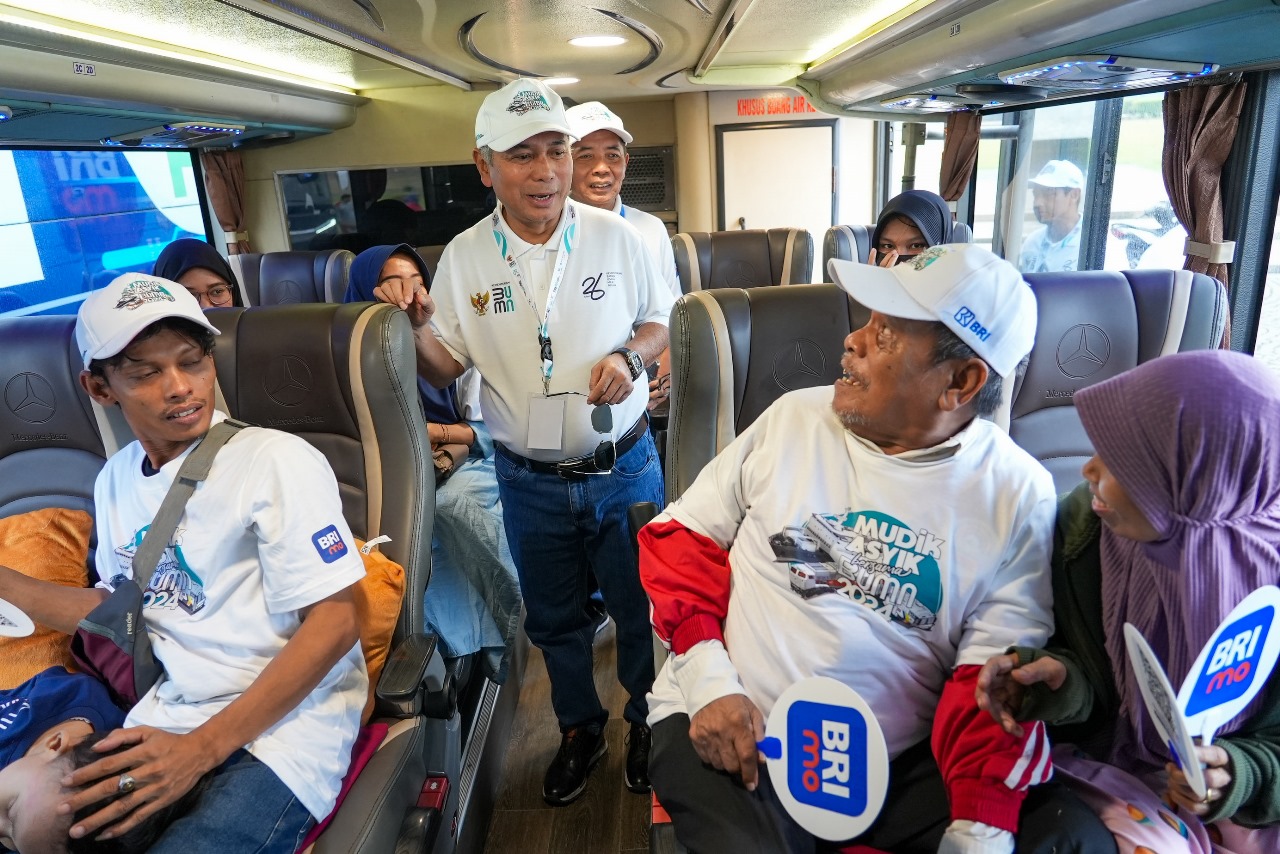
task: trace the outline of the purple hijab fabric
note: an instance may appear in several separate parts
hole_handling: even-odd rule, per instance
[[[1086,430],[1103,462],[1161,537],[1153,543],[1140,543],[1122,538],[1103,525],[1101,544],[1103,620],[1107,648],[1123,704],[1112,761],[1130,770],[1163,765],[1170,758],[1146,712],[1136,677],[1128,662],[1123,635],[1125,621],[1139,629],[1163,663],[1176,691],[1202,648],[1224,617],[1255,588],[1280,581],[1280,382],[1251,356],[1227,351],[1197,351],[1162,357],[1077,393],[1074,401]],[[1254,712],[1257,701],[1220,731],[1231,732]]]

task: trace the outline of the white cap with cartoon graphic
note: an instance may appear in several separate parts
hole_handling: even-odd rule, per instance
[[[573,136],[580,140],[589,134],[599,130],[608,130],[617,135],[624,144],[632,144],[633,136],[626,131],[622,119],[601,102],[592,101],[574,106],[566,111]]]
[[[488,147],[495,151],[504,151],[540,133],[553,130],[573,136],[561,97],[542,81],[521,77],[487,96],[477,114],[475,128],[475,143],[477,147]]]
[[[1009,377],[1034,343],[1037,324],[1037,302],[1031,289],[1013,265],[987,250],[973,244],[944,244],[926,249],[909,262],[888,268],[837,259],[827,262],[834,281],[866,308],[894,317],[942,322],[1002,377]]]
[[[92,361],[112,357],[124,350],[143,329],[155,322],[170,317],[183,318],[199,325],[216,334],[220,331],[207,320],[197,301],[182,285],[169,280],[138,273],[127,273],[116,278],[105,287],[89,294],[80,306],[75,327],[76,342],[86,371]]]

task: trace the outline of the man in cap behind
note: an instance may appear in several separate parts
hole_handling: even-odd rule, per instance
[[[626,510],[636,501],[662,501],[662,478],[645,411],[647,394],[633,385],[667,346],[667,319],[673,300],[638,232],[614,214],[567,200],[572,178],[569,125],[560,96],[537,80],[520,79],[487,96],[477,116],[475,161],[483,182],[495,191],[499,209],[446,246],[430,296],[424,288],[378,287],[375,296],[406,309],[415,328],[420,374],[440,388],[474,365],[482,376],[481,407],[497,447],[495,464],[507,535],[521,583],[529,638],[544,652],[562,742],[544,780],[543,796],[550,804],[567,804],[582,794],[589,771],[608,749],[603,730],[609,716],[595,692],[592,670],[594,620],[587,607],[586,569],[593,570],[615,622],[619,679],[630,696],[623,714],[630,726],[625,782],[632,791],[648,791],[646,696],[654,678],[647,603],[638,575]]]
[[[1080,210],[1085,177],[1076,165],[1066,160],[1050,160],[1029,183],[1033,197],[1033,208],[1036,219],[1043,225],[1025,239],[1020,253],[1019,268],[1023,273],[1073,271],[1078,268],[1082,219]]]
[[[1049,474],[989,419],[1035,339],[1036,299],[1013,266],[975,245],[942,245],[925,249],[908,263],[886,268],[832,260],[833,279],[873,312],[867,324],[846,338],[842,377],[832,387],[795,391],[781,397],[704,469],[690,489],[640,532],[642,577],[653,604],[653,625],[672,650],[649,699],[654,741],[651,770],[654,789],[684,845],[696,851],[813,851],[814,839],[785,814],[775,791],[784,785],[757,762],[764,722],[781,693],[805,676],[827,676],[853,687],[869,704],[883,730],[891,762],[886,806],[858,843],[896,852],[1011,852],[1018,829],[1018,851],[1111,851],[1105,832],[1085,806],[1052,793],[1043,815],[1022,807],[1029,787],[1047,780],[1052,768],[1043,729],[1017,740],[983,718],[974,698],[977,676],[988,650],[1002,651],[1022,638],[1047,639],[1051,625],[1049,563],[1056,494]],[[1066,847],[1093,829],[1102,833],[1102,847]]]
[[[58,807],[63,816],[87,806],[91,814],[72,825],[72,836],[119,836],[191,790],[206,774],[211,778],[187,814],[169,826],[151,852],[294,851],[310,826],[333,810],[369,690],[351,586],[365,574],[344,517],[335,477],[324,457],[301,438],[279,431],[246,426],[217,453],[208,475],[190,497],[144,597],[143,618],[164,674],[129,712],[124,724],[94,749],[127,748],[77,770],[63,781],[68,787],[87,786]],[[135,553],[186,457],[224,415],[214,410],[214,333],[194,297],[179,283],[131,272],[85,298],[77,316],[76,339],[84,365],[79,382],[97,405],[118,407],[137,440],[111,456],[99,474],[95,487],[98,589],[73,589],[27,578],[0,567],[0,596],[22,608],[36,621],[69,634],[115,585],[132,576]],[[116,793],[124,797],[100,808],[93,805]]]

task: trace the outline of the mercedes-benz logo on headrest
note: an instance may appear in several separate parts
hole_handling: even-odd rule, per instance
[[[276,357],[269,365],[263,380],[263,387],[270,400],[281,406],[294,406],[303,402],[308,396],[312,387],[312,374],[305,362],[299,356],[289,355]]]
[[[773,376],[780,387],[788,391],[811,387],[821,384],[824,378],[826,363],[825,355],[816,343],[807,339],[797,339],[778,351],[773,362]]]
[[[1077,324],[1066,331],[1060,340],[1056,353],[1058,366],[1065,376],[1075,379],[1082,379],[1094,375],[1107,364],[1110,354],[1110,344],[1108,336],[1101,328],[1090,324]]]
[[[279,283],[279,299],[278,304],[297,304],[303,302],[303,291],[301,286],[297,282],[290,280],[285,280]]]
[[[50,419],[56,411],[56,399],[52,386],[41,376],[35,373],[25,372],[12,377],[5,387],[4,394],[5,403],[14,415],[28,423],[42,423]]]
[[[746,287],[767,284],[770,277],[758,275],[754,266],[746,261],[738,260],[729,263],[722,280],[725,287]]]

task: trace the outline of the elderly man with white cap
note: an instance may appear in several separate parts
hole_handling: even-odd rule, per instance
[[[882,812],[856,843],[894,852],[1012,852],[1026,852],[1115,850],[1097,819],[1068,793],[1042,790],[1052,768],[1043,729],[1014,738],[981,714],[975,700],[976,679],[989,651],[1048,636],[1052,627],[1049,562],[1056,495],[1048,472],[986,416],[993,412],[1032,346],[1036,324],[1036,300],[1015,267],[976,245],[941,245],[927,248],[908,263],[886,268],[832,260],[833,279],[872,311],[869,322],[846,337],[842,376],[834,385],[786,393],[708,465],[687,492],[640,532],[642,579],[651,598],[654,627],[673,653],[656,679],[649,705],[654,744],[650,770],[656,795],[673,820],[677,836],[690,850],[749,852],[814,851],[815,839],[786,814],[777,793],[789,782],[771,778],[757,757],[765,720],[784,691],[806,676],[829,676],[855,689],[868,704],[883,732],[890,760],[889,789]]]
[[[630,727],[625,783],[632,791],[648,792],[647,694],[654,678],[647,603],[639,579],[626,510],[636,501],[662,502],[662,476],[648,424],[644,386],[635,384],[667,345],[667,318],[674,302],[638,232],[617,215],[568,200],[572,177],[569,124],[560,96],[538,80],[519,79],[486,97],[477,115],[474,159],[484,183],[496,192],[498,210],[454,239],[442,254],[432,291],[392,285],[374,290],[377,297],[406,309],[415,328],[420,373],[435,386],[445,386],[473,365],[481,375],[481,406],[497,447],[495,463],[506,530],[526,605],[526,632],[544,654],[562,740],[544,778],[543,799],[557,805],[570,803],[583,792],[589,771],[608,749],[603,728],[609,717],[593,686],[592,645],[595,622],[588,609],[587,569],[593,570],[615,622],[619,679],[630,696],[623,715]]]
[[[334,808],[369,690],[352,588],[365,572],[344,517],[336,479],[324,457],[301,438],[279,431],[241,425],[187,501],[143,597],[143,621],[163,674],[128,713],[124,727],[105,737],[95,749],[123,748],[68,775],[58,812],[65,817],[87,808],[69,829],[73,837],[113,838],[127,832],[206,781],[191,806],[148,850],[154,852],[293,852],[308,829]],[[118,407],[136,439],[108,459],[95,484],[98,589],[76,589],[30,579],[0,566],[0,595],[50,627],[69,633],[122,582],[133,577],[135,556],[182,464],[225,414],[215,411],[214,327],[182,284],[130,272],[88,296],[79,309],[75,336],[84,367],[79,382],[97,405]]]
[[[1050,160],[1029,183],[1033,198],[1033,209],[1036,220],[1043,225],[1026,238],[1021,248],[1019,268],[1024,273],[1071,271],[1078,269],[1082,225],[1081,206],[1084,183],[1083,173],[1075,164],[1066,160]]]
[[[639,230],[673,296],[678,299],[682,294],[670,238],[665,223],[650,213],[623,204],[621,194],[629,161],[628,148],[634,137],[626,130],[622,118],[597,100],[573,106],[566,111],[575,140],[573,147],[573,182],[571,196],[576,201],[617,213]],[[660,355],[657,377],[650,382],[650,410],[666,400],[670,389],[669,350]]]

